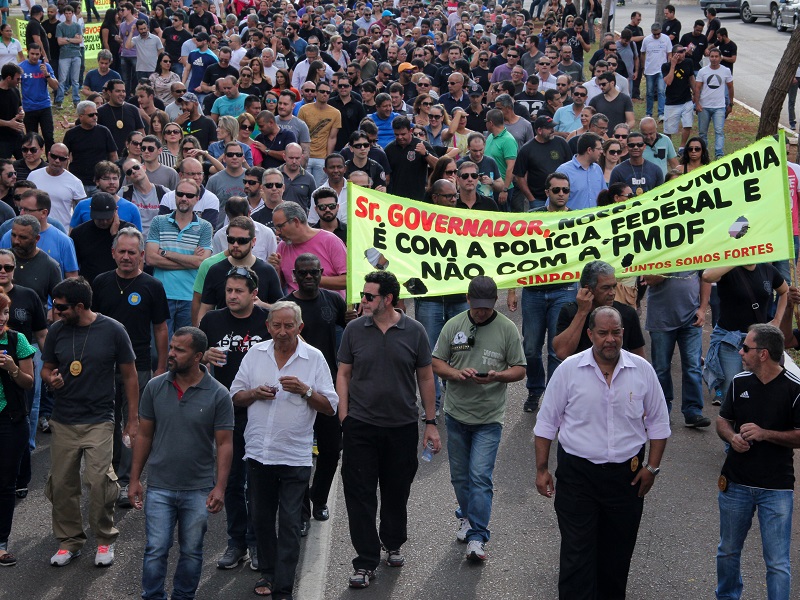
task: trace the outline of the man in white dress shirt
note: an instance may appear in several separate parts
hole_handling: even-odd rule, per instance
[[[621,316],[615,308],[603,305],[591,312],[588,329],[592,347],[568,358],[557,368],[548,384],[534,430],[536,459],[536,486],[539,493],[549,498],[555,494],[553,478],[548,469],[550,446],[557,433],[559,439],[557,472],[558,492],[555,496],[555,507],[561,534],[559,598],[624,598],[630,566],[642,513],[644,497],[653,485],[670,432],[668,413],[663,393],[654,369],[645,359],[622,349],[623,328]],[[649,456],[645,460],[645,445],[650,440]]]

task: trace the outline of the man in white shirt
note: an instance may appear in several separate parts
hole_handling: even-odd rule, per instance
[[[58,220],[65,228],[69,226],[73,210],[76,204],[86,196],[83,184],[78,178],[67,170],[69,159],[69,149],[62,143],[55,143],[48,152],[49,160],[47,166],[31,172],[28,176],[28,180],[34,183],[38,189],[44,190],[49,194],[52,206],[50,216]]]
[[[653,106],[656,95],[658,100],[658,120],[663,120],[666,96],[666,87],[661,70],[663,64],[669,62],[671,57],[672,43],[668,36],[662,34],[660,23],[654,23],[651,27],[651,34],[643,40],[641,50],[641,60],[644,64],[643,73],[646,79],[646,116],[653,117]]]
[[[720,159],[724,154],[724,125],[726,116],[731,113],[734,94],[733,77],[729,68],[721,65],[721,51],[717,48],[711,48],[709,52],[709,65],[700,69],[695,80],[695,97],[697,101],[695,109],[698,114],[698,129],[701,139],[708,145],[708,134],[709,124],[713,121],[715,137],[715,157]],[[725,88],[729,93],[726,101]]]
[[[312,457],[309,451],[313,441],[313,427],[317,412],[333,416],[339,403],[327,363],[322,353],[299,338],[303,325],[300,306],[292,302],[280,301],[272,305],[267,324],[272,340],[256,344],[245,356],[231,388],[234,405],[248,407],[248,421],[245,431],[245,455],[247,459],[253,523],[256,529],[261,577],[253,590],[260,595],[272,594],[281,597],[291,597],[300,549],[300,524],[304,497],[312,471]],[[280,519],[277,533],[275,522],[280,507]]]
[[[587,330],[593,347],[565,360],[557,369],[548,383],[535,427],[536,487],[541,495],[552,499],[555,489],[548,462],[552,440],[559,437],[557,477],[558,485],[555,506],[562,538],[560,555],[559,594],[562,598],[592,597],[625,598],[628,575],[642,513],[644,498],[654,483],[670,431],[666,402],[654,369],[646,360],[622,349],[623,328],[620,313],[612,307],[602,306],[592,312]],[[649,455],[645,461],[645,445],[650,439]]]

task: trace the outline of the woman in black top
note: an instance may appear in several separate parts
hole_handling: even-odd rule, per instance
[[[111,68],[117,72],[121,72],[120,61],[120,51],[121,47],[120,43],[115,40],[119,33],[119,29],[120,17],[115,9],[108,9],[105,14],[100,30],[102,48],[110,51],[114,57]]]

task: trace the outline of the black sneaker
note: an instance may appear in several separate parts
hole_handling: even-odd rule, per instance
[[[686,427],[695,428],[701,428],[710,426],[711,420],[701,414],[696,414],[698,415],[693,415],[686,418],[685,425]]]
[[[217,568],[222,569],[232,569],[238,566],[242,562],[248,559],[248,550],[231,547],[228,547],[223,555],[217,562]]]
[[[523,406],[523,410],[530,413],[535,412],[539,407],[539,403],[540,395],[533,393],[529,393],[527,398]]]

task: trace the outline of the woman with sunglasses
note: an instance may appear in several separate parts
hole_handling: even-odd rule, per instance
[[[610,137],[619,142],[621,147],[621,153],[619,158],[619,162],[623,162],[629,158],[627,142],[631,129],[626,123],[619,123],[614,127],[612,135]]]
[[[424,201],[432,204],[433,202],[431,189],[434,183],[442,178],[452,182],[457,188],[457,167],[456,162],[451,156],[444,156],[438,159],[428,179],[428,185],[424,197]]]
[[[224,154],[226,142],[237,141],[242,147],[244,154],[244,159],[249,166],[253,165],[253,159],[251,150],[249,146],[239,141],[239,122],[232,116],[226,115],[219,118],[217,126],[217,141],[210,144],[208,148],[208,154],[213,158],[218,159]],[[212,165],[211,174],[217,171],[216,167]]]
[[[263,104],[263,109],[273,114],[277,114],[278,94],[272,90],[270,90],[265,94],[262,102]]]
[[[36,352],[24,335],[8,328],[11,300],[7,294],[0,292],[0,361],[0,566],[14,566],[17,562],[16,557],[8,551],[8,541],[11,531],[16,499],[16,479],[26,448],[29,443],[30,431],[26,395],[34,385],[32,356]],[[15,262],[13,254],[6,249],[0,257],[0,285],[9,285]]]
[[[597,206],[606,206],[621,202],[625,202],[635,196],[630,186],[624,182],[617,182],[610,185],[607,189],[603,190],[598,194],[597,201]]]
[[[330,37],[328,53],[345,71],[350,60],[349,54],[344,50],[343,41],[341,35],[334,35]]]
[[[291,78],[288,70],[279,68],[276,73],[275,78],[275,86],[271,89],[278,96],[282,90],[291,90],[296,96],[296,101],[299,101],[301,97],[298,90],[291,86]]]
[[[163,126],[162,152],[159,156],[159,163],[172,168],[176,165],[183,133],[181,128],[177,123],[169,122]]]
[[[129,157],[137,159],[141,164],[142,160],[141,149],[142,140],[145,135],[138,131],[133,131],[128,134],[125,144],[125,149],[117,164],[121,169],[122,160]]]
[[[192,135],[187,135],[181,140],[175,166],[175,169],[180,172],[182,161],[186,158],[194,158],[203,164],[203,169],[205,173],[211,173],[221,171],[225,169],[224,165],[215,157],[211,156],[209,152],[203,150],[198,139]]]
[[[245,112],[240,115],[237,120],[239,126],[239,130],[237,140],[242,144],[250,148],[252,162],[248,166],[260,166],[263,160],[263,156],[259,149],[253,146],[250,136],[256,128],[256,120],[252,114]]]
[[[621,146],[619,142],[613,138],[603,142],[603,151],[598,161],[598,163],[604,171],[604,179],[607,185],[609,183],[612,171],[619,163],[619,159],[621,152]]]
[[[459,107],[453,108],[453,113],[449,128],[442,135],[442,141],[450,143],[450,148],[447,153],[448,156],[452,156],[457,159],[468,155],[468,137],[473,131],[467,129],[466,125],[468,116],[465,110]]]
[[[170,90],[172,84],[181,81],[180,76],[171,70],[172,66],[172,60],[168,54],[163,52],[158,56],[157,63],[157,70],[149,76],[149,81],[155,92],[155,96],[161,100],[166,105],[170,103],[174,100]]]
[[[248,66],[244,66],[240,68],[239,77],[239,93],[248,96],[253,95],[260,98],[262,94],[261,90],[258,87],[254,86],[252,81],[253,77],[253,70]]]
[[[710,160],[707,144],[698,136],[693,136],[686,143],[679,167],[682,173],[687,173],[699,167],[709,164]]]
[[[430,125],[429,112],[434,103],[431,97],[427,93],[422,93],[414,100],[413,109],[413,122],[415,126],[426,127]]]
[[[429,123],[425,128],[428,133],[428,142],[435,147],[444,147],[445,145],[442,139],[442,134],[448,129],[450,122],[449,116],[443,105],[439,104],[434,104],[428,113]]]

